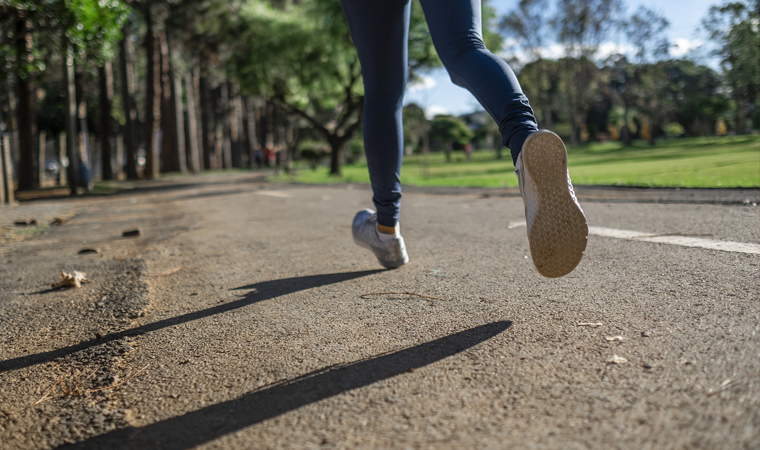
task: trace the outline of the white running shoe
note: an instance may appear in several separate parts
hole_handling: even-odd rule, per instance
[[[380,240],[377,229],[377,218],[376,213],[372,210],[367,209],[357,213],[353,221],[352,228],[353,239],[356,244],[372,251],[382,266],[389,269],[399,267],[405,264],[409,261],[403,237],[399,236],[383,241]]]
[[[545,277],[560,277],[570,273],[579,263],[587,246],[588,226],[584,214],[576,198],[567,167],[567,154],[565,146],[559,136],[548,130],[541,130],[527,138],[516,161],[515,170],[524,202],[528,237],[533,262],[538,272]]]

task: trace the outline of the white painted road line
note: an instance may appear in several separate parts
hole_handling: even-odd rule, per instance
[[[760,254],[760,244],[754,244],[726,241],[722,241],[691,237],[674,235],[666,235],[603,227],[589,226],[589,234],[603,237],[666,244],[709,249],[731,252],[754,254]],[[526,226],[525,221],[513,221],[508,224],[508,229]]]

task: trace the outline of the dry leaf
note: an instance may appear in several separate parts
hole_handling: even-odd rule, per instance
[[[86,278],[86,274],[82,272],[75,271],[68,273],[61,271],[61,277],[59,281],[52,284],[53,289],[64,287],[72,286],[75,288],[81,287],[81,284],[89,282]]]
[[[605,340],[609,342],[614,341],[622,341],[624,340],[623,336],[621,336],[617,335],[619,336],[607,336],[606,335]]]
[[[614,355],[606,361],[609,363],[612,364],[624,364],[628,362],[626,358],[617,355]]]
[[[146,277],[161,277],[170,275],[177,272],[182,269],[179,267],[171,269],[170,269],[160,273],[151,275],[146,275]]]

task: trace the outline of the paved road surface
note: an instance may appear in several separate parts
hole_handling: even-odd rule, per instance
[[[654,448],[760,449],[760,338],[758,328],[760,214],[757,207],[736,202],[679,203],[677,193],[665,204],[602,196],[583,204],[591,225],[605,231],[592,234],[585,257],[575,272],[557,281],[539,277],[530,263],[520,198],[471,191],[447,193],[419,189],[405,195],[401,224],[412,262],[396,271],[380,270],[370,253],[352,244],[349,227],[354,212],[371,204],[366,188],[268,185],[246,175],[204,184],[147,189],[130,194],[54,203],[74,216],[68,222],[22,242],[6,243],[0,250],[0,441],[2,449],[53,448],[67,443],[76,448],[599,448]],[[48,288],[61,269],[85,271],[91,282],[78,290],[53,291]],[[44,215],[49,203],[34,202],[0,212],[0,216]],[[746,244],[725,252],[683,242]],[[141,227],[139,238],[121,238],[122,230]],[[99,253],[78,254],[85,247]]]

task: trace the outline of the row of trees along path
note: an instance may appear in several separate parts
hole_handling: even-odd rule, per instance
[[[68,181],[72,194],[76,194],[80,163],[88,164],[98,152],[103,180],[122,176],[130,179],[158,177],[161,172],[191,172],[253,165],[256,151],[264,145],[282,146],[286,160],[291,156],[302,128],[328,142],[332,150],[331,171],[339,174],[345,145],[360,132],[363,104],[361,72],[339,2],[330,0],[288,1],[202,0],[83,0],[71,1],[7,0],[0,4],[2,35],[0,54],[9,70],[2,72],[4,121],[12,137],[19,189],[35,189],[44,184],[46,136],[54,139],[60,152],[65,151],[69,160]],[[410,56],[413,72],[440,64],[424,27],[421,8],[414,6]],[[96,135],[99,145],[93,146],[89,135]]]
[[[43,185],[47,137],[69,156],[68,184],[73,195],[77,192],[79,166],[98,162],[102,178],[156,178],[162,172],[200,172],[204,170],[252,166],[257,149],[269,145],[282,147],[286,165],[301,139],[323,140],[331,147],[331,173],[340,174],[345,145],[360,133],[364,96],[360,68],[339,0],[3,0],[0,4],[0,58],[4,63],[0,78],[1,122],[11,134],[19,189],[33,189]],[[618,84],[612,87],[623,107],[621,139],[629,141],[628,125],[632,109],[646,114],[652,124],[665,119],[666,108],[659,93],[663,75],[673,71],[658,59],[667,54],[668,44],[662,37],[668,22],[645,7],[625,17],[623,0],[524,0],[500,21],[484,0],[484,38],[489,49],[498,53],[507,34],[525,51],[531,61],[521,67],[521,80],[544,127],[551,128],[558,117],[571,125],[571,142],[578,143],[596,95],[602,87],[598,77],[600,47],[615,32],[623,32],[635,54],[604,63]],[[758,0],[745,0],[714,7],[703,25],[717,45],[737,107],[736,131],[745,130],[758,109],[757,44]],[[418,1],[412,3],[409,44],[410,78],[413,82],[422,72],[439,65]],[[544,52],[554,41],[561,44],[566,54],[559,60],[545,59]]]

